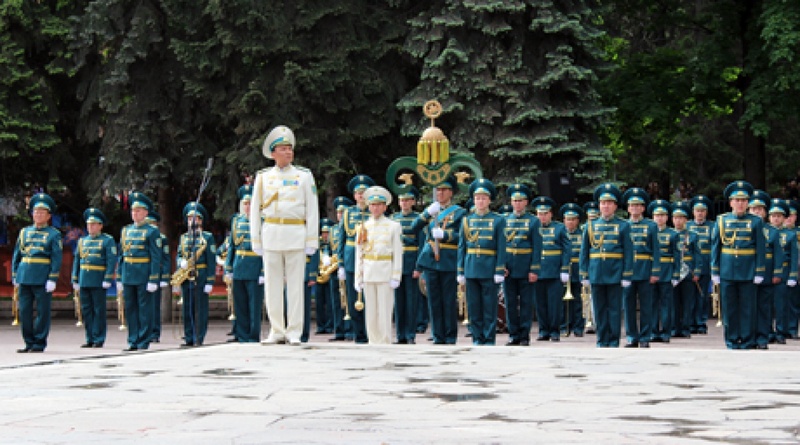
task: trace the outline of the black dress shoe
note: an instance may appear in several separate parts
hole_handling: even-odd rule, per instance
[[[781,344],[786,344],[786,340],[783,338],[778,338],[777,340],[776,338],[776,343]]]
[[[513,340],[511,340],[506,343],[506,346],[516,346],[520,345],[520,341],[515,339]]]
[[[407,342],[409,344],[415,344],[415,339],[408,339]]]
[[[239,342],[238,339],[234,338],[230,339],[228,339],[227,338],[226,343],[235,343]]]
[[[576,332],[575,331],[574,336],[580,338],[584,336],[585,335],[581,332]]]
[[[29,353],[31,350],[32,349],[27,347],[25,348],[19,349],[15,352],[20,353]]]
[[[560,342],[560,337],[552,337],[550,338],[551,342]]]
[[[347,339],[343,337],[334,337],[327,340],[330,342],[344,341]]]
[[[86,343],[79,346],[82,348],[92,348],[94,346],[93,343]]]
[[[123,350],[123,352],[129,352],[138,351],[138,347],[135,346],[131,346]]]
[[[625,345],[624,348],[634,348],[639,347],[639,343],[637,342],[633,342]]]
[[[519,346],[528,346],[530,345],[530,341],[528,340],[520,340],[519,344],[521,345]]]
[[[400,339],[393,343],[394,344],[407,344],[407,340],[403,339]]]
[[[194,345],[194,343],[192,342],[186,342],[182,344],[181,343],[180,347],[185,348],[189,347],[193,347]]]
[[[95,348],[103,348],[104,344],[102,343],[96,343],[92,346]]]
[[[539,337],[535,340],[538,341],[547,341],[551,338],[550,337],[544,336],[543,337]]]
[[[151,343],[160,343],[160,339],[156,338],[154,339],[153,340],[152,338]]]
[[[762,350],[766,350],[768,349],[768,345],[764,344],[758,344],[757,346],[756,344],[756,349]]]
[[[43,353],[44,351],[44,349],[31,348],[30,351],[30,353]]]
[[[653,337],[651,340],[651,342],[656,343],[663,342],[663,339],[660,337]]]
[[[640,342],[639,347],[640,348],[648,348],[650,347],[649,342]]]

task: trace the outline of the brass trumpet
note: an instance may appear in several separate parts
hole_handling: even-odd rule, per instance
[[[582,314],[586,322],[585,326],[587,330],[593,329],[593,319],[591,307],[591,289],[590,285],[584,284],[581,289],[582,310]]]
[[[346,280],[339,280],[339,284],[340,304],[344,308],[345,312],[344,320],[351,320],[351,317],[349,313],[349,308],[347,303]]]
[[[74,308],[75,314],[77,319],[76,326],[79,327],[83,326],[83,321],[81,305],[80,300],[80,290],[74,290],[73,294]]]
[[[459,305],[459,315],[463,316],[463,320],[462,324],[466,326],[470,324],[469,319],[468,307],[466,297],[466,286],[459,284],[457,289],[457,298]]]
[[[19,286],[15,286],[13,291],[12,302],[12,307],[11,307],[13,319],[12,326],[16,326],[19,325],[19,309],[18,305],[19,295]]]
[[[571,291],[571,283],[568,278],[566,285],[566,290],[564,296],[562,300],[566,302],[566,331],[565,336],[569,337],[571,332],[570,309],[570,302],[575,299]],[[570,272],[570,278],[571,276],[571,270]]]
[[[722,320],[721,303],[720,288],[719,284],[714,284],[713,286],[711,295],[712,299],[712,316],[716,316],[718,319],[716,326],[718,327],[722,326],[723,322]]]
[[[230,321],[236,320],[235,308],[234,304],[233,295],[232,285],[233,279],[226,275],[223,279],[226,287],[226,291],[227,303],[230,314],[228,318],[229,322]]]

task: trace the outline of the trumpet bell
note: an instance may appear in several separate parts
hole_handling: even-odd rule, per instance
[[[571,291],[569,283],[568,282],[567,287],[565,294],[563,298],[563,301],[570,301],[575,299]]]

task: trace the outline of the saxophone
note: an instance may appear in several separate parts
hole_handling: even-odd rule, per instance
[[[181,286],[187,279],[193,282],[196,278],[196,261],[204,252],[206,250],[207,244],[204,239],[200,237],[197,250],[195,255],[188,255],[187,249],[184,249],[184,253],[188,258],[186,268],[180,268],[172,275],[170,283],[173,286]]]
[[[329,282],[332,273],[337,272],[339,267],[337,254],[330,257],[330,266],[324,266],[322,260],[320,260],[319,273],[317,279],[317,284],[325,284]]]

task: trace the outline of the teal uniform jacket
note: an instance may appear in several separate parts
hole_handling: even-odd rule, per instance
[[[539,275],[539,279],[559,279],[561,273],[569,273],[571,249],[571,241],[562,222],[553,221],[547,226],[541,225],[540,232],[542,240],[541,261],[541,269]]]
[[[582,229],[579,227],[572,232],[566,231],[570,239],[570,269],[569,267],[570,282],[577,283],[575,282],[580,282],[580,271],[579,267],[581,244],[583,233]]]
[[[306,255],[305,280],[304,287],[307,287],[308,282],[312,281],[316,282],[318,276],[320,257],[320,252],[318,248],[314,254],[310,256]],[[310,313],[310,307],[306,307],[305,311]]]
[[[117,261],[117,249],[115,240],[108,234],[102,233],[95,237],[88,235],[79,239],[77,249],[77,255],[73,262],[73,267],[71,281],[83,287],[90,288],[101,288],[103,281],[111,283],[114,279],[114,274]]]
[[[171,278],[171,259],[169,243],[167,238],[164,234],[159,231],[162,246],[161,273],[161,282],[165,283],[169,283]],[[157,230],[159,229],[154,226]]]
[[[263,267],[263,260],[261,256],[253,252],[250,236],[250,223],[247,215],[239,214],[232,218],[231,223],[228,251],[225,261],[225,269],[226,273],[232,274],[234,280],[257,280],[264,274]]]
[[[340,261],[340,267],[344,267],[346,272],[351,273],[355,273],[355,242],[357,229],[359,225],[369,219],[369,213],[367,209],[360,209],[356,204],[345,209],[342,216],[341,225],[342,229],[338,234],[337,248],[336,252]]]
[[[436,217],[431,217],[426,210],[422,212],[412,225],[414,230],[419,230],[428,225],[426,240],[417,259],[417,270],[431,270],[443,272],[456,272],[458,264],[458,247],[462,222],[467,213],[462,207],[452,204],[442,209]],[[441,227],[444,232],[444,238],[439,241],[440,255],[439,261],[435,260],[434,249],[435,240],[430,232],[435,227]]]
[[[415,269],[421,243],[423,242],[423,235],[421,227],[414,228],[413,224],[419,215],[417,212],[410,212],[406,215],[401,212],[396,212],[391,217],[391,219],[401,224],[402,228],[401,240],[403,244],[403,268],[402,272],[404,275],[413,273]]]
[[[216,247],[213,235],[209,232],[204,231],[198,233],[194,241],[194,249],[192,249],[192,239],[189,233],[182,234],[180,240],[176,257],[178,263],[177,267],[180,267],[180,259],[190,260],[188,259],[194,256],[197,275],[195,282],[197,286],[203,286],[207,284],[213,285],[215,280],[216,262]],[[188,285],[188,280],[182,284]]]
[[[505,234],[506,246],[506,267],[509,278],[520,279],[527,279],[530,273],[539,274],[541,270],[542,237],[539,229],[541,225],[539,219],[532,215],[527,213],[517,216],[512,213],[506,216]]]
[[[765,271],[766,251],[766,238],[763,234],[763,222],[760,217],[746,213],[740,216],[731,213],[727,213],[719,216],[712,237],[711,269],[713,275],[719,275],[722,280],[733,281],[753,281],[755,276],[763,276]]]
[[[784,283],[789,280],[793,280],[797,281],[798,277],[798,245],[795,230],[787,228],[782,228],[780,231],[780,244],[784,253],[784,262],[782,266],[784,273]]]
[[[43,285],[48,281],[58,281],[62,260],[62,237],[58,230],[50,226],[46,226],[38,229],[34,226],[28,226],[23,229],[19,235],[12,256],[12,279],[19,285]]]
[[[491,211],[483,215],[473,213],[463,218],[457,258],[458,264],[458,275],[462,275],[469,279],[492,279],[494,275],[504,275],[506,260],[505,218]]]
[[[697,235],[686,228],[682,231],[675,230],[678,236],[679,250],[681,250],[679,257],[679,261],[686,264],[690,273],[694,276],[699,276],[702,269],[702,257],[700,252],[700,248]],[[679,274],[682,273],[680,269],[683,265],[679,265]]]
[[[652,220],[647,218],[643,218],[637,222],[629,220],[631,228],[631,233],[634,249],[633,281],[648,281],[653,274],[653,266],[659,262],[659,254],[657,234],[658,230],[658,225]]]
[[[591,284],[604,285],[620,284],[622,280],[632,280],[634,256],[633,245],[630,234],[630,227],[628,222],[613,215],[608,221],[601,217],[587,223],[582,239],[581,250],[580,270],[582,279],[588,279]]]
[[[706,220],[701,224],[696,223],[693,219],[687,222],[687,229],[697,234],[700,253],[702,260],[701,275],[711,275],[711,237],[715,227],[715,222]]]
[[[784,263],[786,260],[783,248],[781,244],[781,238],[780,229],[769,224],[765,224],[764,229],[764,235],[766,239],[765,246],[765,270],[763,276],[765,281],[761,284],[771,285],[773,277],[781,278],[781,282],[785,284],[787,271],[784,267]]]
[[[671,228],[666,227],[657,231],[657,236],[659,256],[659,261],[653,264],[652,275],[658,277],[660,283],[667,283],[679,279],[680,269],[680,262],[679,239],[678,232]]]
[[[119,271],[122,283],[126,285],[139,285],[151,283],[158,285],[161,277],[161,259],[163,254],[160,235],[157,229],[148,224],[144,223],[140,225],[131,224],[123,228],[120,241],[121,251]]]

